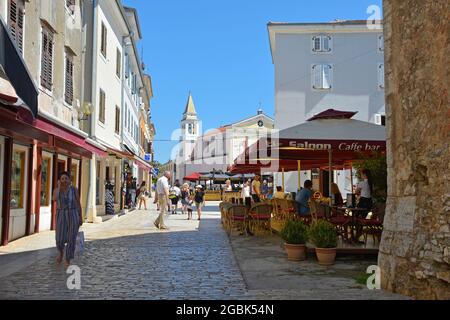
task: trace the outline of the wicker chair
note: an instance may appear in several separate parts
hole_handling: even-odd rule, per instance
[[[248,220],[250,232],[256,235],[267,233],[271,233],[271,224],[270,224],[272,216],[273,208],[272,204],[268,203],[260,203],[252,206],[249,212],[249,222]]]
[[[220,207],[221,217],[221,221],[225,229],[227,228],[228,218],[228,214],[229,208],[233,206],[233,204],[229,202],[223,202],[218,206]]]
[[[284,226],[284,225],[287,220],[292,220],[296,219],[297,215],[296,213],[297,211],[295,204],[292,200],[280,199],[272,199],[271,203],[273,208],[271,223],[271,228],[279,233]]]
[[[244,205],[237,205],[235,204],[229,207],[227,216],[226,229],[230,236],[233,232],[233,230],[239,231],[243,234],[247,234],[248,208]]]

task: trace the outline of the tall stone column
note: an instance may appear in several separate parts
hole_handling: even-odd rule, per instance
[[[379,264],[381,268],[382,288],[421,299],[450,299],[450,107],[448,95],[450,75],[449,47],[450,15],[450,4],[448,0],[419,1],[413,0],[384,0],[385,59],[387,104],[388,198],[383,236],[380,247]]]

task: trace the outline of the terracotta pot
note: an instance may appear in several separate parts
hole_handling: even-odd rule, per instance
[[[285,243],[285,248],[288,256],[288,260],[293,261],[302,261],[306,259],[306,246],[304,245],[297,245]]]
[[[337,249],[335,248],[316,248],[315,250],[319,265],[328,266],[332,265],[335,263],[336,253]]]

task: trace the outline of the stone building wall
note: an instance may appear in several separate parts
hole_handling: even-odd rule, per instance
[[[450,32],[450,2],[446,0],[420,1],[413,0],[384,0],[385,28],[385,55],[388,145],[388,199],[385,222],[385,229],[380,247],[379,264],[381,268],[382,288],[421,299],[450,299],[450,107],[448,94],[450,78],[450,48],[449,44]]]

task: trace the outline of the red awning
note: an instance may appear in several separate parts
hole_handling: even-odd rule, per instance
[[[86,139],[68,130],[58,126],[48,121],[41,119],[36,119],[35,126],[40,129],[50,134],[54,135],[55,139],[55,147],[63,149],[83,156],[89,158],[91,158],[94,153],[99,156],[102,157],[108,156],[106,152],[88,143]]]
[[[195,182],[200,180],[201,174],[197,172],[196,172],[194,173],[193,173],[183,178],[183,180],[191,181]]]

